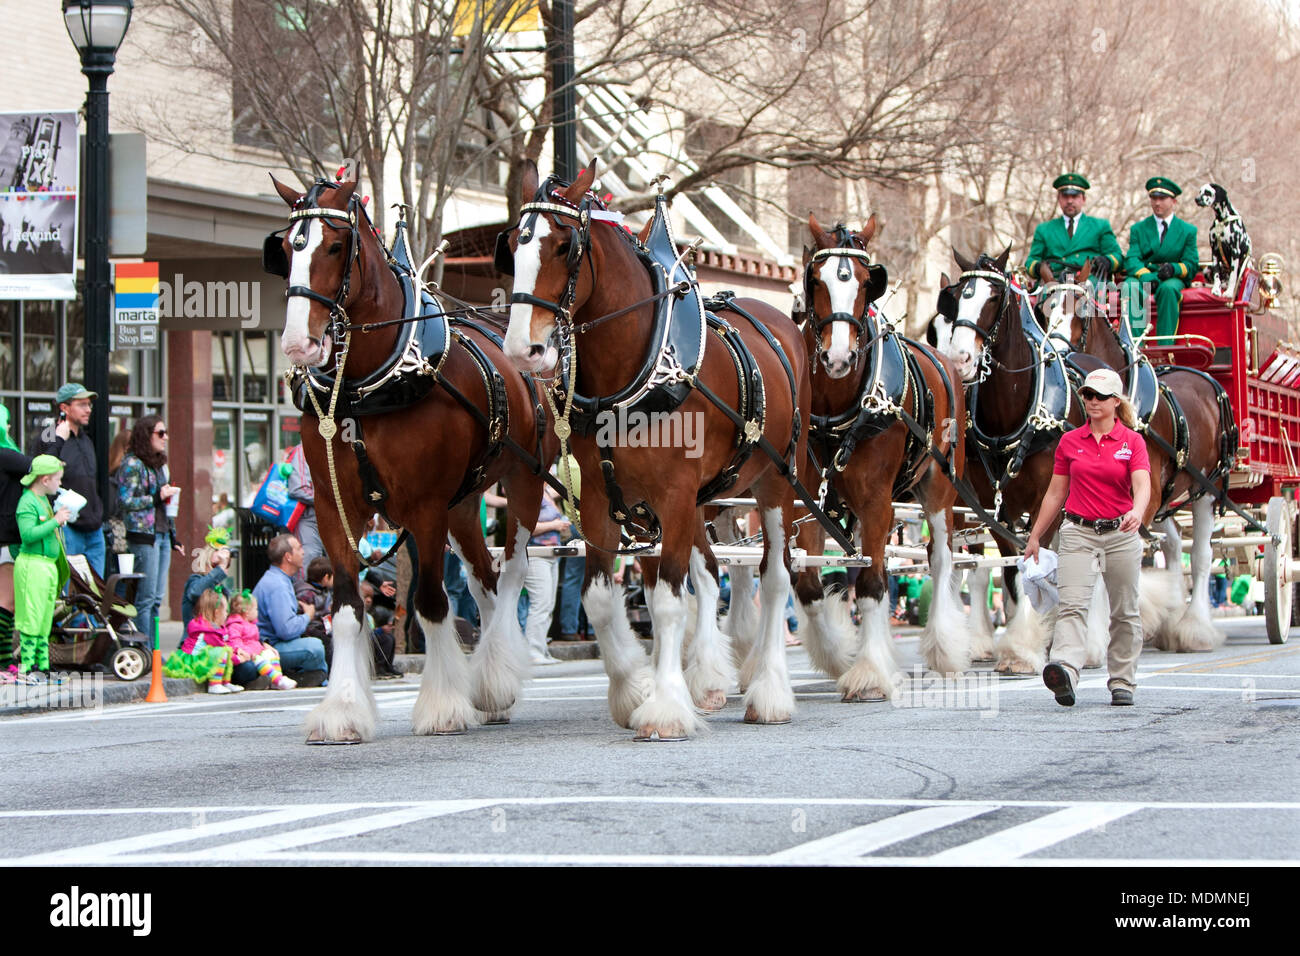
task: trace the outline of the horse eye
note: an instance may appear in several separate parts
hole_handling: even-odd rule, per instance
[[[329,255],[335,255],[341,252],[342,246],[342,241],[336,241],[330,246],[329,251]]]
[[[567,255],[571,245],[571,241],[562,241],[557,248],[557,255]]]

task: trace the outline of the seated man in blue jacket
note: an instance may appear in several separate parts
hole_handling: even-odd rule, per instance
[[[316,637],[304,637],[303,633],[316,613],[313,605],[299,601],[295,593],[294,577],[303,566],[303,545],[294,535],[286,533],[274,537],[268,546],[268,559],[271,565],[254,588],[253,595],[258,605],[258,626],[262,640],[277,649],[283,671],[297,681],[300,686],[323,686],[326,682],[326,661],[323,643]]]

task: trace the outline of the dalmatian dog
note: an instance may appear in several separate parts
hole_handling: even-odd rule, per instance
[[[1216,219],[1209,231],[1210,244],[1214,259],[1213,276],[1214,281],[1213,292],[1217,295],[1234,295],[1238,278],[1250,255],[1251,242],[1240,217],[1231,204],[1223,187],[1214,183],[1207,183],[1201,186],[1195,201],[1198,206],[1212,208]]]

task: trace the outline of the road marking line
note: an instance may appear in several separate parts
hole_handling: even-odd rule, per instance
[[[852,861],[870,852],[998,809],[995,803],[982,806],[950,806],[932,807],[905,812],[772,854],[767,858],[769,862],[800,865],[837,865]]]
[[[298,808],[289,808],[192,826],[182,827],[98,843],[68,848],[16,858],[0,859],[1,864],[20,866],[35,866],[59,864],[79,864],[110,861],[123,854],[179,843],[293,823],[305,819],[338,813],[341,809],[326,805],[306,805]]]
[[[1206,672],[1228,667],[1235,667],[1247,663],[1257,663],[1267,661],[1291,654],[1300,653],[1300,648],[1290,648],[1285,650],[1251,654],[1243,657],[1236,657],[1217,662],[1195,663],[1174,666],[1164,669],[1165,673],[1184,671]]]
[[[1083,808],[1113,809],[1182,810],[1269,810],[1300,811],[1300,802],[1190,801],[1153,802],[1131,801],[1068,801],[983,799],[979,800],[900,798],[766,797],[679,797],[663,795],[575,795],[567,796],[466,798],[485,805],[520,806],[619,805],[732,806],[799,806],[916,808],[949,806],[1034,808],[1047,810]],[[243,806],[205,806],[0,810],[0,819],[43,818],[86,815],[197,813],[235,813],[295,809],[298,805],[255,804]],[[328,804],[305,804],[300,806],[328,806],[338,811],[359,810],[378,810],[444,806],[448,801],[420,801],[401,800]]]
[[[1104,806],[1084,805],[1067,808],[953,848],[930,857],[931,862],[944,865],[998,864],[1025,856],[1143,809],[1143,805],[1134,803]]]
[[[493,806],[498,800],[447,800],[431,802],[383,813],[297,830],[290,831],[205,849],[186,854],[176,854],[176,858],[194,861],[237,861],[278,851],[372,832],[376,830],[401,826],[429,818]]]
[[[336,863],[488,865],[705,866],[748,866],[771,865],[771,857],[746,855],[709,855],[589,854],[468,853],[377,851],[290,851],[249,854],[239,862],[298,863]],[[1189,859],[1167,858],[1144,859],[1096,858],[1030,858],[999,861],[998,866],[1047,868],[1072,867],[1161,867],[1223,867],[1300,866],[1297,861],[1278,859]],[[867,856],[851,860],[847,865],[861,867],[924,867],[936,865],[933,857],[893,857]],[[107,863],[139,865],[187,862],[191,858],[183,854],[143,854],[138,856],[115,858]]]

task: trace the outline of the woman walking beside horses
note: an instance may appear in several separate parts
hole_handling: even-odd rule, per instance
[[[1102,575],[1110,601],[1111,613],[1108,665],[1112,706],[1132,705],[1137,663],[1143,641],[1139,604],[1139,584],[1142,544],[1139,532],[1151,492],[1150,466],[1144,439],[1132,429],[1135,422],[1133,406],[1125,399],[1119,375],[1107,367],[1089,373],[1080,391],[1089,422],[1062,435],[1057,448],[1052,478],[1025,550],[1026,559],[1038,557],[1040,539],[1064,507],[1065,523],[1061,526],[1058,577],[1060,603],[1049,662],[1042,677],[1060,705],[1073,706],[1079,671],[1085,661],[1086,617],[1098,571]]]

